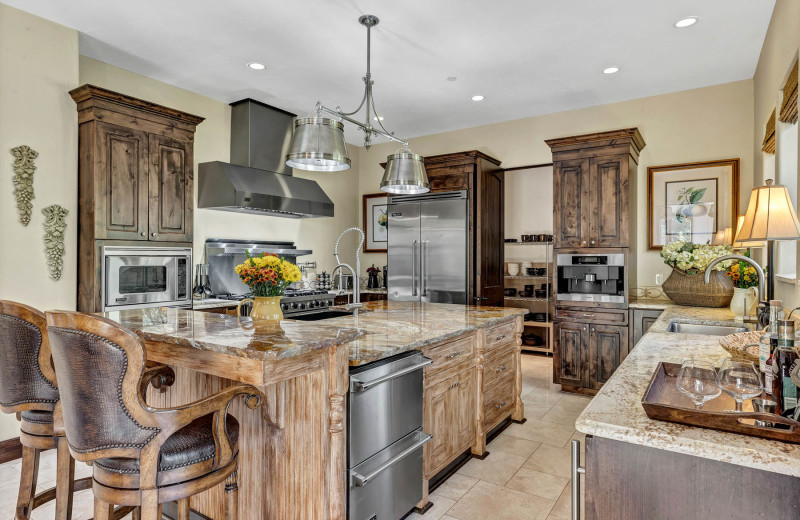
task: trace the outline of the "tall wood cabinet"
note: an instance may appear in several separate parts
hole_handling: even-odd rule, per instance
[[[144,245],[149,242],[161,245],[191,245],[193,234],[193,143],[196,126],[203,118],[91,85],[85,85],[69,92],[77,105],[79,128],[79,247],[81,252],[78,273],[78,311],[99,312],[101,290],[99,250],[102,245]]]
[[[504,293],[504,259],[503,255],[504,221],[503,213],[504,199],[504,177],[500,165],[500,161],[477,151],[464,152],[425,157],[424,161],[432,192],[465,190],[469,192],[470,208],[469,272],[471,279],[468,298],[470,302],[483,305],[502,306]]]
[[[554,257],[560,253],[620,253],[624,255],[625,291],[636,284],[636,199],[638,159],[645,143],[637,128],[619,130],[547,140],[553,154],[554,170]],[[553,379],[567,391],[593,393],[600,389],[627,355],[629,348],[627,298],[625,303],[556,302],[556,312]]]

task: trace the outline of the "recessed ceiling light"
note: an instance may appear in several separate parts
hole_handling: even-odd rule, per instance
[[[372,118],[376,121],[383,121],[384,119],[384,117],[380,116],[376,116]]]
[[[457,77],[451,76],[446,78],[447,81],[453,82],[457,80]]]
[[[695,24],[699,21],[699,18],[695,16],[691,16],[678,20],[674,25],[674,27],[679,28],[684,28],[689,27]]]
[[[473,95],[471,99],[474,101],[480,101],[484,100],[484,96],[480,95],[475,95],[474,97]]]
[[[256,62],[251,62],[246,65],[251,69],[261,71],[266,69],[266,65]]]
[[[602,70],[603,75],[604,74],[614,74],[620,71],[620,68],[618,67],[609,67]]]

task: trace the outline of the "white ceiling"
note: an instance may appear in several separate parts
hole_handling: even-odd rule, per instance
[[[13,6],[80,31],[80,52],[86,56],[227,102],[250,97],[302,115],[310,112],[318,99],[328,106],[352,111],[361,99],[366,58],[366,31],[356,20],[363,13],[374,14],[381,19],[372,36],[372,69],[377,109],[385,116],[384,126],[401,136],[410,137],[746,79],[753,76],[775,0],[565,0],[413,0],[397,1],[351,0],[141,0],[130,2],[99,0],[1,0]],[[692,14],[701,20],[694,27],[675,30],[674,21]],[[362,137],[352,125],[346,125],[348,141],[360,145]],[[267,71],[255,72],[245,66],[253,60],[267,65]],[[620,66],[620,73],[606,76],[599,72],[607,66]],[[477,93],[486,97],[479,104],[469,99]]]

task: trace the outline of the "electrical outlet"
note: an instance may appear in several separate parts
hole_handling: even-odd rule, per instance
[[[659,273],[655,275],[655,283],[660,286],[663,282],[663,274]]]

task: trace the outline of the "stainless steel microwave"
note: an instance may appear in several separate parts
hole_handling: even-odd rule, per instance
[[[192,307],[192,292],[190,271],[192,264],[192,248],[170,247],[145,247],[105,246],[101,248],[102,262],[102,286],[101,303],[103,312],[118,310],[154,307]]]

